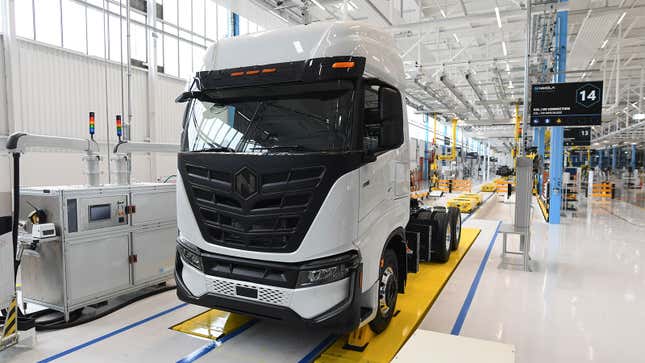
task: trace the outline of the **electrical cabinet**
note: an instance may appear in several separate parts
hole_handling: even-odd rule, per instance
[[[99,187],[72,186],[21,188],[21,220],[26,220],[31,212],[38,209],[43,211],[48,222],[56,225],[56,237],[34,240],[25,232],[21,233],[23,296],[25,301],[63,312],[67,320],[71,311],[163,282],[172,278],[174,269],[175,246],[177,233],[176,218],[175,184],[146,183],[121,186],[108,185]]]

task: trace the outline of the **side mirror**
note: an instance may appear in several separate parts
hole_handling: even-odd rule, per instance
[[[175,100],[176,103],[184,103],[190,100],[195,98],[199,99],[202,95],[201,91],[183,91]]]
[[[403,107],[401,97],[398,91],[392,88],[386,87],[380,87],[378,92],[379,104],[379,116],[381,123],[381,128],[380,147],[386,149],[391,149],[396,148],[403,144]]]

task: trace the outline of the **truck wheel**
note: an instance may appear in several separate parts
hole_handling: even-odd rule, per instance
[[[390,249],[386,249],[382,257],[379,277],[378,304],[376,316],[369,324],[371,329],[378,334],[385,330],[389,324],[395,311],[398,292],[398,264],[396,255],[394,251]]]
[[[452,236],[451,234],[451,250],[454,251],[458,249],[460,240],[461,232],[461,226],[462,222],[461,218],[461,214],[458,208],[454,207],[450,207],[448,210],[450,220]]]
[[[432,261],[444,263],[444,262],[448,261],[451,247],[452,237],[450,220],[448,212],[437,211],[432,214],[432,235],[431,252],[430,256]]]

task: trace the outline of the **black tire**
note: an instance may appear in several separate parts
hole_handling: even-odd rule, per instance
[[[434,211],[432,215],[432,236],[430,256],[432,261],[436,262],[445,263],[449,259],[452,237],[450,219],[448,212],[442,211]]]
[[[449,207],[448,212],[450,220],[451,228],[451,251],[454,251],[458,249],[460,240],[461,232],[461,226],[462,222],[461,218],[461,214],[458,208],[454,207]]]
[[[379,299],[377,309],[376,317],[369,323],[371,330],[378,334],[384,331],[389,324],[395,311],[398,292],[398,263],[396,255],[394,251],[390,249],[386,249],[382,258],[383,262],[379,274]]]

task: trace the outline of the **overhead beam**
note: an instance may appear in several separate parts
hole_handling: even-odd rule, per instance
[[[465,77],[468,83],[471,87],[477,97],[482,103],[482,105],[487,112],[490,118],[494,120],[495,116],[489,105],[485,102],[487,101],[483,94],[481,90],[474,79],[473,74],[469,72],[465,74]]]
[[[475,108],[457,88],[449,79],[446,74],[440,75],[440,80],[448,89],[466,108],[476,119],[481,119],[481,115],[479,113]]]
[[[459,0],[460,5],[462,9],[462,11],[464,15],[464,16],[468,16],[468,13],[465,5],[464,0]]]

